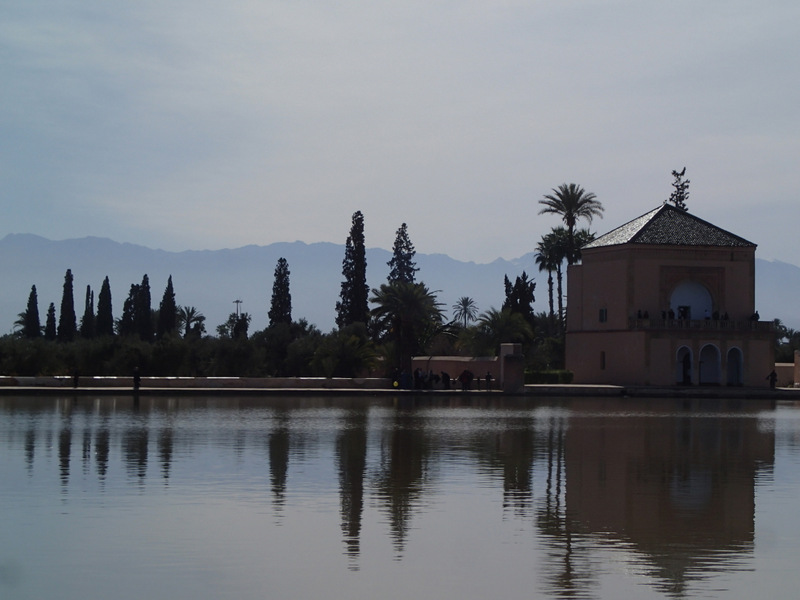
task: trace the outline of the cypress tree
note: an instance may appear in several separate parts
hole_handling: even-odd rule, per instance
[[[95,337],[94,297],[94,295],[89,285],[86,286],[85,307],[83,316],[81,320],[80,331],[80,336],[87,339]]]
[[[138,290],[134,305],[134,309],[135,329],[141,339],[147,341],[151,341],[153,336],[153,327],[151,309],[151,297],[149,281],[147,274],[145,274]]]
[[[30,292],[26,310],[23,314],[23,321],[22,336],[26,338],[32,339],[40,337],[42,334],[38,306],[38,297],[36,287],[37,286],[33,285]]]
[[[277,263],[274,274],[274,280],[271,303],[271,307],[268,314],[270,327],[279,323],[285,323],[289,324],[292,322],[290,284],[288,263],[285,258],[281,257]]]
[[[170,274],[161,302],[159,306],[159,310],[156,335],[159,339],[166,335],[177,332],[177,321],[178,309],[176,304],[172,278]]]
[[[346,242],[345,254],[342,271],[344,279],[341,285],[340,299],[336,304],[336,324],[340,328],[356,322],[366,323],[368,319],[368,295],[369,291],[366,281],[366,258],[363,215],[359,210],[353,214],[351,230]]]
[[[95,331],[97,336],[114,336],[114,322],[112,310],[112,300],[109,280],[107,275],[102,284],[98,298],[97,309],[97,313],[95,323]]]
[[[396,231],[396,237],[393,248],[393,255],[391,260],[387,263],[390,267],[390,271],[387,282],[392,283],[398,281],[405,283],[415,283],[415,274],[418,269],[413,259],[415,255],[415,249],[408,235],[407,227],[406,223],[402,223],[401,227]]]
[[[131,284],[128,296],[124,302],[122,315],[119,324],[119,334],[123,336],[129,336],[138,332],[136,326],[137,324],[135,310],[136,312],[136,303],[139,293],[140,286],[137,284]]]
[[[73,276],[70,269],[67,269],[65,276],[61,305],[59,316],[57,332],[57,337],[58,341],[65,342],[73,341],[77,332],[76,317],[74,308],[73,287]]]
[[[57,336],[56,319],[56,313],[54,303],[51,302],[49,306],[46,318],[46,323],[44,331],[44,335],[45,339],[51,341],[56,340]]]

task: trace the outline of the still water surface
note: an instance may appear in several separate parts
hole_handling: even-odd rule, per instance
[[[0,398],[0,599],[234,599],[583,598],[791,598],[800,588],[800,407],[789,403],[604,399],[492,400],[454,396],[432,398],[141,398]]]

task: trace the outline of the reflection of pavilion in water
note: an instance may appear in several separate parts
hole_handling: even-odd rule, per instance
[[[650,565],[649,574],[657,579],[663,592],[682,597],[688,581],[701,577],[704,572],[735,568],[738,553],[752,550],[754,540],[755,488],[758,469],[771,466],[774,459],[774,433],[759,430],[757,418],[738,407],[736,414],[717,414],[699,418],[689,410],[684,418],[672,412],[650,412],[618,419],[606,416],[572,417],[564,434],[565,510],[562,528],[562,539],[566,546],[578,536],[597,535],[621,541],[626,549],[635,551]]]

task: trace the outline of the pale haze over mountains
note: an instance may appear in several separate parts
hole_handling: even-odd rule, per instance
[[[169,276],[173,277],[177,304],[196,307],[206,318],[206,329],[211,335],[235,308],[234,300],[242,300],[241,309],[252,316],[250,332],[266,328],[276,264],[280,257],[286,258],[289,264],[293,319],[304,318],[326,333],[334,327],[336,301],[339,296],[344,245],[328,243],[277,243],[264,246],[252,245],[226,250],[170,252],[94,237],[56,241],[29,234],[11,234],[0,240],[0,267],[4,281],[0,293],[0,332],[10,333],[19,313],[25,310],[31,286],[37,286],[40,317],[43,324],[50,302],[59,312],[66,269],[72,269],[76,317],[82,317],[87,284],[94,290],[96,301],[103,279],[108,275],[111,286],[114,317],[118,319],[132,283],[140,283],[144,274],[149,276],[153,309],[158,307]],[[538,272],[532,252],[514,260],[499,259],[487,264],[459,261],[442,254],[416,254],[417,279],[436,292],[448,318],[452,316],[452,305],[462,296],[473,297],[480,312],[493,307],[499,309],[504,299],[503,279],[506,274],[512,280],[524,270],[536,281],[535,311],[547,311],[547,274]],[[763,319],[779,318],[789,327],[800,329],[800,313],[796,300],[800,295],[800,268],[792,264],[756,259],[756,307]],[[373,248],[367,250],[367,276],[370,289],[386,282],[391,251]]]

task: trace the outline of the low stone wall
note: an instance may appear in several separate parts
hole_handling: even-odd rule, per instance
[[[194,378],[186,377],[142,377],[140,387],[144,389],[148,388],[187,389],[359,389],[391,389],[391,383],[388,379],[378,378],[247,378],[225,377]],[[32,377],[14,377],[2,376],[0,380],[0,386],[9,387],[36,387],[69,388],[75,387],[74,378],[67,376]],[[133,388],[133,377],[78,377],[78,388]]]
[[[472,385],[473,389],[478,389],[478,377],[481,381],[480,389],[486,389],[486,373],[492,373],[492,389],[500,389],[500,363],[498,357],[471,357],[449,356],[415,356],[412,361],[412,367],[415,371],[418,367],[424,372],[431,372],[440,377],[442,373],[446,373],[450,376],[452,389],[461,388],[457,379],[466,368],[472,372],[475,378]],[[435,388],[440,390],[444,385],[440,382]]]

